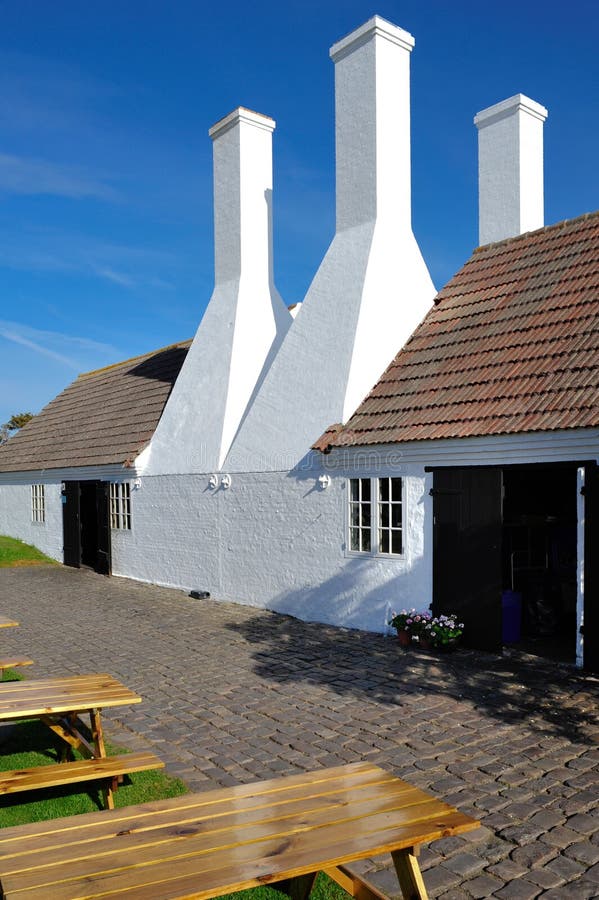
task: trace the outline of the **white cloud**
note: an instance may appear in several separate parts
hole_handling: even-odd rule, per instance
[[[109,185],[87,174],[80,167],[60,165],[44,160],[4,154],[0,154],[0,191],[24,195],[49,195],[73,198],[91,198],[114,201],[118,199],[118,193]]]
[[[67,333],[38,329],[17,322],[6,320],[0,320],[0,338],[26,348],[77,371],[88,368],[90,354],[94,357],[94,365],[98,356],[107,359],[119,358],[119,352],[110,345]]]

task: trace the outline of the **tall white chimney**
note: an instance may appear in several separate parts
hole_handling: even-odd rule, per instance
[[[220,469],[249,403],[291,323],[292,319],[274,284],[272,253],[272,139],[275,122],[267,116],[239,107],[213,126],[209,133],[213,143],[214,193],[215,284],[213,293],[151,443],[146,470],[147,474],[209,472]]]
[[[392,217],[398,227],[411,227],[410,105],[410,54],[416,42],[410,33],[376,16],[331,47],[330,56],[335,64],[336,161],[336,203],[338,231],[378,217]]]
[[[479,244],[483,245],[539,228],[544,226],[543,169],[543,124],[548,114],[547,109],[524,95],[518,94],[478,113],[474,119],[478,132],[479,170]]]
[[[283,459],[292,464],[301,459],[328,425],[348,419],[429,309],[435,290],[411,228],[409,64],[414,38],[404,30],[376,16],[330,48],[335,67],[336,149],[336,234],[314,278],[300,310],[237,435],[224,467],[242,472],[251,459],[251,468],[276,468]]]

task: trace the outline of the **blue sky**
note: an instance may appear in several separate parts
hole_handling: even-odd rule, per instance
[[[211,147],[207,128],[240,104],[276,118],[274,210],[276,283],[288,305],[303,298],[334,230],[334,121],[333,66],[327,50],[337,40],[376,13],[410,31],[417,41],[412,57],[413,226],[436,285],[440,287],[466,259],[477,242],[476,133],[471,119],[478,110],[520,91],[549,107],[545,131],[546,223],[550,223],[599,208],[599,53],[599,4],[594,0],[519,0],[414,0],[367,2],[356,0],[222,2],[142,0],[0,0],[0,423],[17,411],[37,411],[78,374],[194,335],[213,286]]]

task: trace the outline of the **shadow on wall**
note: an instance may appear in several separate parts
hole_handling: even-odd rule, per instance
[[[393,716],[398,716],[403,704],[413,723],[416,705],[423,728],[439,726],[438,697],[460,701],[460,726],[480,728],[480,718],[490,718],[506,724],[521,724],[543,735],[585,743],[596,743],[598,734],[595,712],[599,695],[597,681],[563,667],[534,658],[503,657],[471,650],[459,650],[452,654],[436,655],[401,650],[393,637],[305,622],[291,617],[262,612],[245,622],[226,625],[256,647],[253,656],[255,673],[260,677],[280,684],[317,685],[325,687],[339,696],[394,706]],[[448,726],[455,725],[456,706],[449,704]],[[433,705],[430,722],[427,717],[427,708]],[[576,707],[571,706],[574,695],[578,695]]]
[[[432,597],[430,579],[426,574],[427,569],[420,556],[413,561],[405,560],[396,563],[369,557],[349,557],[342,557],[339,571],[329,578],[306,588],[304,581],[297,587],[278,594],[267,604],[270,609],[306,620],[334,624],[341,622],[349,628],[386,632],[392,612],[408,606],[414,606],[421,610],[428,610]]]

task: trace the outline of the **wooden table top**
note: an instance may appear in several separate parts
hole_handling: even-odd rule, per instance
[[[132,704],[141,702],[141,697],[108,674],[93,674],[46,678],[0,683],[0,721],[65,712],[73,712]]]
[[[18,626],[19,622],[4,616],[0,616],[0,628]]]
[[[425,792],[368,763],[350,765],[124,808],[0,830],[0,882],[5,900],[28,900],[33,897],[61,900],[98,897],[133,900],[174,900],[208,898],[316,871],[391,850],[400,850],[428,841],[474,829],[479,823]]]

